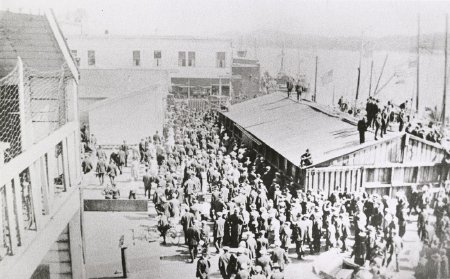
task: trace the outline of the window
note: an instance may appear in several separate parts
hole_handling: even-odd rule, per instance
[[[179,51],[178,54],[178,66],[183,67],[187,66],[186,65],[186,53],[183,51]]]
[[[191,51],[189,51],[188,54],[188,66],[191,67],[195,67],[195,52]]]
[[[93,50],[88,50],[88,65],[90,66],[94,66],[96,61],[95,60],[95,51]]]
[[[155,66],[157,67],[161,66],[162,52],[159,50],[155,50],[154,53]]]
[[[139,50],[135,50],[134,52],[133,50],[133,65],[136,66],[140,66],[140,52]]]
[[[77,54],[77,50],[71,50],[71,54],[74,61],[77,67],[78,66],[79,68],[80,64],[80,59]]]
[[[226,56],[225,52],[217,52],[216,55],[216,67],[221,68],[225,68],[226,66]]]

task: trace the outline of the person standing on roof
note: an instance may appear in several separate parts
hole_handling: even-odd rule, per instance
[[[367,129],[367,125],[366,118],[365,116],[359,120],[357,125],[359,134],[360,142],[360,144],[363,144],[365,141],[365,133]]]

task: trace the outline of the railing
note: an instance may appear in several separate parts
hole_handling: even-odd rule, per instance
[[[391,163],[368,166],[346,166],[315,168],[305,169],[305,190],[323,191],[328,194],[334,191],[343,191],[352,192],[357,191],[361,188],[367,189],[374,188],[384,188],[421,185],[428,184],[437,184],[441,179],[440,164],[430,163],[417,163],[411,162],[407,163]]]
[[[76,195],[81,177],[79,131],[77,122],[69,122],[42,140],[31,146],[6,164],[0,167],[0,275],[5,266],[1,266],[8,257],[24,252],[33,241],[34,237],[44,230],[49,223],[62,208],[65,210],[71,206],[67,203],[67,199]],[[73,204],[72,208],[76,209],[77,205]],[[79,210],[79,197],[77,197],[78,205]]]

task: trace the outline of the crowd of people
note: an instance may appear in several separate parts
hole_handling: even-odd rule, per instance
[[[441,143],[443,135],[435,124],[431,120],[426,127],[419,121],[413,117],[410,109],[408,100],[396,107],[389,100],[385,106],[381,105],[379,100],[372,97],[369,97],[366,104],[365,113],[358,122],[358,129],[360,136],[360,143],[365,143],[365,133],[370,127],[374,132],[374,139],[382,138],[387,132],[390,126],[394,124],[398,126],[398,131],[400,132],[404,131],[420,138],[436,143]],[[342,108],[341,98],[338,102]]]
[[[192,263],[197,260],[196,277],[207,278],[211,272],[210,255],[219,254],[219,271],[223,278],[284,278],[284,272],[293,255],[302,260],[307,255],[317,254],[330,250],[348,252],[354,264],[360,267],[355,278],[393,278],[399,269],[399,254],[402,250],[407,221],[411,212],[418,214],[418,232],[426,245],[416,275],[420,276],[422,270],[428,271],[435,266],[439,255],[440,277],[423,276],[418,278],[441,278],[448,273],[448,261],[442,251],[447,251],[447,237],[450,233],[450,224],[447,212],[450,208],[448,198],[444,194],[436,203],[432,202],[429,188],[413,192],[409,201],[404,193],[398,192],[394,198],[367,193],[363,191],[353,193],[337,192],[326,194],[322,192],[301,191],[290,177],[285,176],[258,154],[236,138],[221,125],[214,111],[201,112],[189,110],[182,106],[171,106],[162,135],[158,133],[141,141],[137,148],[128,147],[125,143],[112,153],[108,163],[101,147],[95,148],[98,159],[96,170],[100,183],[104,183],[101,173],[108,174],[111,184],[106,187],[105,198],[117,198],[121,195],[114,181],[114,175],[120,174],[122,167],[127,165],[130,157],[133,180],[139,178],[137,167],[145,164],[145,173],[142,178],[146,197],[152,200],[158,213],[158,226],[165,244],[167,231],[180,223]],[[306,165],[313,163],[308,149],[301,161]],[[435,221],[429,211],[434,208]]]

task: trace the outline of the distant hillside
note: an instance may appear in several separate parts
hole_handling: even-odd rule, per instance
[[[254,32],[244,34],[237,32],[228,32],[217,36],[223,37],[232,38],[234,46],[238,47],[242,45],[248,47],[280,47],[284,44],[286,48],[317,49],[327,49],[350,50],[359,51],[361,47],[361,37],[325,37],[316,35],[294,34],[269,30],[259,30]],[[388,36],[379,38],[364,37],[364,46],[365,50],[379,50],[406,51],[416,52],[417,38],[412,36]],[[421,48],[428,52],[441,51],[444,47],[444,34],[425,34],[421,36]]]

